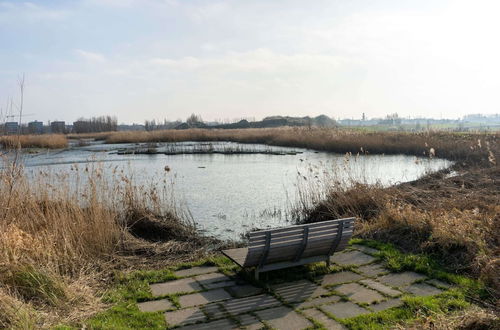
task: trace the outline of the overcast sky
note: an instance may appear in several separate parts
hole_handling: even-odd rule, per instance
[[[403,116],[424,116],[456,118],[468,113],[500,113],[500,18],[500,1],[314,0],[80,0],[10,1],[0,0],[0,106],[4,112],[9,97],[18,98],[17,79],[24,72],[26,76],[25,113],[35,114],[25,120],[65,120],[70,122],[81,116],[116,115],[120,122],[141,123],[146,119],[184,119],[191,113],[200,114],[205,120],[253,117],[257,119],[270,115],[311,115],[325,114],[337,118],[360,118],[363,112],[369,117],[377,117],[396,112]]]

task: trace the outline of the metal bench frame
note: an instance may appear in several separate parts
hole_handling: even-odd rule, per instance
[[[259,273],[317,262],[325,262],[330,266],[330,257],[337,251],[343,250],[352,236],[355,218],[345,218],[302,225],[285,227],[275,229],[251,232],[248,248],[225,250],[222,253],[243,268],[255,267],[255,279],[259,280]]]

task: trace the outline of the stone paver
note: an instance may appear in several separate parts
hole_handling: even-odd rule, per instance
[[[214,303],[212,304],[208,304],[200,307],[210,319],[216,319],[224,317],[228,316],[227,315],[226,311],[221,308],[218,303]]]
[[[176,329],[183,330],[224,330],[237,329],[237,326],[234,322],[229,319],[221,319],[223,320],[219,320],[206,323],[196,324],[191,325],[182,327]]]
[[[371,265],[367,265],[359,267],[356,269],[364,275],[370,277],[375,277],[381,274],[388,273],[389,271],[380,264],[369,264]]]
[[[317,298],[297,304],[293,305],[298,309],[302,309],[309,308],[322,305],[325,304],[332,303],[336,302],[340,300],[340,297],[335,295],[331,295],[333,296],[323,297]]]
[[[411,293],[417,296],[429,296],[436,295],[442,292],[442,290],[435,287],[427,284],[425,283],[415,283],[417,284],[413,284],[405,289],[406,291]]]
[[[194,279],[190,278],[176,280],[163,283],[151,284],[150,286],[153,296],[159,296],[176,293],[185,292],[189,292],[198,291],[202,289],[199,283],[197,283]]]
[[[334,320],[327,316],[322,312],[316,309],[307,309],[309,310],[304,310],[303,312],[306,316],[311,318],[320,323],[327,329],[332,330],[342,330],[346,329],[343,325]]]
[[[242,298],[228,300],[221,303],[227,312],[232,315],[236,315],[240,314],[245,313],[259,309],[267,308],[276,306],[282,304],[272,296],[265,294],[260,295]]]
[[[367,246],[354,244],[352,247],[357,249],[361,251],[366,253],[373,254],[380,252],[379,250],[372,248]]]
[[[362,252],[358,251],[348,251],[346,252],[338,253],[333,255],[330,259],[333,262],[340,265],[354,265],[358,266],[370,263],[377,259]]]
[[[199,283],[203,285],[213,283],[224,281],[228,281],[230,280],[228,277],[221,273],[215,272],[217,273],[211,273],[199,275],[194,277],[194,279],[198,281]]]
[[[412,283],[425,278],[425,276],[414,272],[408,272],[396,273],[392,273],[379,277],[377,280],[389,286],[394,287],[404,287],[409,285]]]
[[[373,290],[364,287],[357,283],[350,283],[348,284],[344,284],[339,286],[335,288],[335,291],[345,295],[350,299],[356,302],[361,303],[372,303],[376,301],[381,301],[385,298],[377,292]]]
[[[203,305],[209,303],[223,300],[230,299],[232,296],[223,289],[217,289],[213,290],[197,293],[185,295],[179,297],[179,302],[182,307],[190,307],[199,305]]]
[[[343,325],[327,316],[332,315],[338,318],[348,318],[401,306],[405,303],[399,297],[405,292],[418,296],[436,295],[451,287],[450,284],[434,279],[427,279],[424,275],[413,272],[391,273],[371,256],[379,250],[353,244],[354,249],[336,254],[330,260],[342,266],[353,265],[362,275],[349,271],[344,271],[323,275],[316,280],[319,285],[306,279],[269,286],[279,297],[281,301],[270,295],[263,293],[264,289],[250,284],[242,280],[228,277],[218,271],[217,267],[194,267],[176,272],[182,279],[150,285],[152,294],[157,297],[172,294],[181,294],[178,299],[182,309],[172,310],[175,306],[167,299],[153,300],[136,304],[140,311],[147,312],[163,312],[168,326],[181,326],[184,330],[205,329],[242,329],[257,330],[267,326],[276,329],[303,329],[314,326],[307,318],[321,324],[327,329],[345,329]],[[335,292],[347,297],[350,301],[342,301],[338,295],[331,295]],[[368,304],[367,309],[357,304]],[[294,309],[288,307],[288,303],[292,304]]]
[[[376,312],[382,311],[391,308],[401,306],[403,303],[403,301],[399,299],[391,299],[386,301],[375,304],[368,306]]]
[[[174,326],[175,325],[181,325],[193,323],[206,320],[204,313],[200,309],[195,307],[196,308],[191,308],[174,311],[164,313],[167,324]]]
[[[249,284],[245,284],[247,285],[239,285],[226,288],[227,291],[233,296],[237,298],[241,298],[259,294],[263,292],[263,289]]]
[[[258,320],[255,316],[248,314],[244,314],[237,317],[237,318],[240,322],[241,326],[245,329],[250,330],[256,330],[264,328],[264,324]]]
[[[364,284],[371,288],[391,297],[396,297],[402,294],[403,293],[399,291],[371,279],[364,279],[366,280],[361,280],[360,283]]]
[[[203,274],[215,272],[219,271],[217,267],[205,267],[201,266],[203,267],[194,267],[186,269],[181,270],[174,272],[175,275],[181,277],[193,276]]]
[[[231,280],[227,281],[218,282],[203,284],[203,287],[206,289],[212,289],[229,287],[237,285],[237,284],[235,281]]]
[[[260,319],[264,321],[273,328],[277,329],[290,330],[299,330],[307,328],[312,326],[313,324],[308,320],[293,310],[287,307],[282,306],[255,312]]]
[[[427,280],[426,282],[435,286],[439,288],[446,289],[452,288],[451,287],[451,285],[445,282],[435,279],[430,279],[432,280]]]
[[[351,302],[341,302],[333,304],[320,306],[320,309],[335,316],[339,318],[348,318],[353,317],[364,314],[370,313],[370,311],[355,304]]]
[[[283,299],[287,302],[297,302],[327,294],[330,292],[321,287],[307,280],[302,280],[300,281],[292,282],[275,285],[270,287]]]
[[[355,273],[348,271],[341,271],[343,272],[334,273],[325,275],[321,280],[321,284],[324,285],[333,285],[350,282],[354,282],[364,278],[364,277]]]
[[[151,312],[164,311],[173,308],[173,305],[169,300],[165,299],[160,299],[162,300],[157,300],[138,303],[138,307],[141,312]]]

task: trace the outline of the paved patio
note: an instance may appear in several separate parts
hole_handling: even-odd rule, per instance
[[[354,245],[347,251],[335,254],[331,259],[333,263],[342,266],[353,266],[352,271],[344,271],[317,277],[313,281],[303,280],[272,285],[265,288],[258,287],[246,282],[240,278],[232,278],[220,273],[216,267],[195,267],[178,271],[174,274],[183,278],[163,283],[150,284],[150,289],[155,300],[138,303],[139,310],[146,312],[162,312],[169,327],[184,329],[260,329],[266,326],[276,329],[304,329],[319,324],[328,329],[345,329],[337,320],[376,312],[403,305],[402,295],[430,296],[438,294],[449,288],[448,284],[432,279],[428,279],[424,275],[412,272],[390,273],[373,255],[378,251],[367,247]]]

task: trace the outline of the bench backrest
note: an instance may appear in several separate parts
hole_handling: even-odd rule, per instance
[[[245,260],[244,267],[260,266],[280,262],[297,261],[303,258],[318,256],[326,256],[331,255],[336,251],[344,249],[352,235],[354,222],[355,218],[345,218],[289,227],[260,231],[251,232],[247,256]]]

